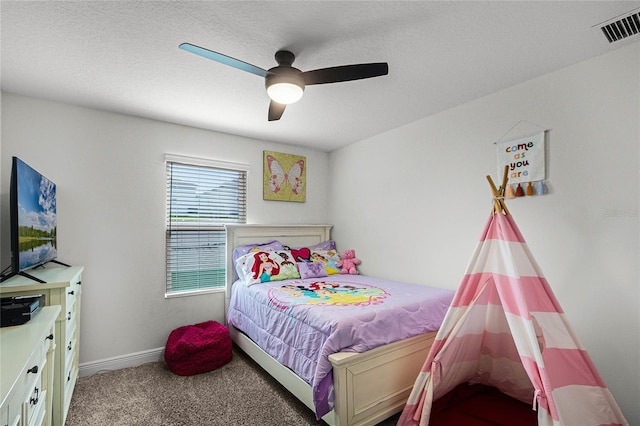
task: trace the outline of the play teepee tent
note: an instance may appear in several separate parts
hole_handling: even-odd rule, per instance
[[[550,287],[528,249],[525,241],[504,202],[504,191],[507,178],[506,171],[499,191],[488,176],[494,195],[494,207],[477,247],[399,420],[398,426],[429,425],[433,403],[464,383],[490,387],[529,405],[525,410],[538,410],[531,419],[540,426],[553,426],[628,425],[620,409],[596,369],[587,352],[576,337]]]

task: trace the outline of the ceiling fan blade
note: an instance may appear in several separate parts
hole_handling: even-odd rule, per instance
[[[332,67],[303,72],[303,76],[305,85],[309,85],[331,83],[363,79],[380,76],[388,74],[388,63],[368,63],[366,64],[358,64]]]
[[[206,49],[189,43],[183,43],[178,46],[184,50],[215,61],[241,70],[249,72],[262,77],[266,77],[268,71],[253,65],[228,56],[223,54]]]
[[[280,119],[283,114],[286,107],[286,104],[281,104],[274,101],[271,101],[269,107],[268,117],[268,121],[275,121]]]

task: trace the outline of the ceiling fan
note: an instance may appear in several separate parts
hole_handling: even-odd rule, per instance
[[[370,63],[338,66],[313,70],[304,72],[291,66],[295,59],[293,52],[285,50],[276,51],[275,59],[279,66],[266,70],[245,62],[220,53],[209,50],[189,43],[183,43],[178,46],[184,50],[218,62],[265,78],[265,84],[268,94],[271,99],[268,115],[268,121],[279,120],[288,104],[298,101],[302,96],[305,86],[348,81],[388,75],[388,63]]]

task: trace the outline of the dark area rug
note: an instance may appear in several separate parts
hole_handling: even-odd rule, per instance
[[[450,426],[454,425],[475,426],[537,426],[537,412],[531,409],[531,405],[514,399],[491,387],[478,384],[473,386],[465,383],[458,386],[446,395],[434,402],[430,418],[430,426]]]

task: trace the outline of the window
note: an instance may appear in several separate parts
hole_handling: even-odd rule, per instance
[[[246,223],[246,192],[248,167],[244,165],[211,161],[200,159],[166,155],[167,188],[166,253],[166,295],[179,295],[225,288],[225,223]]]

